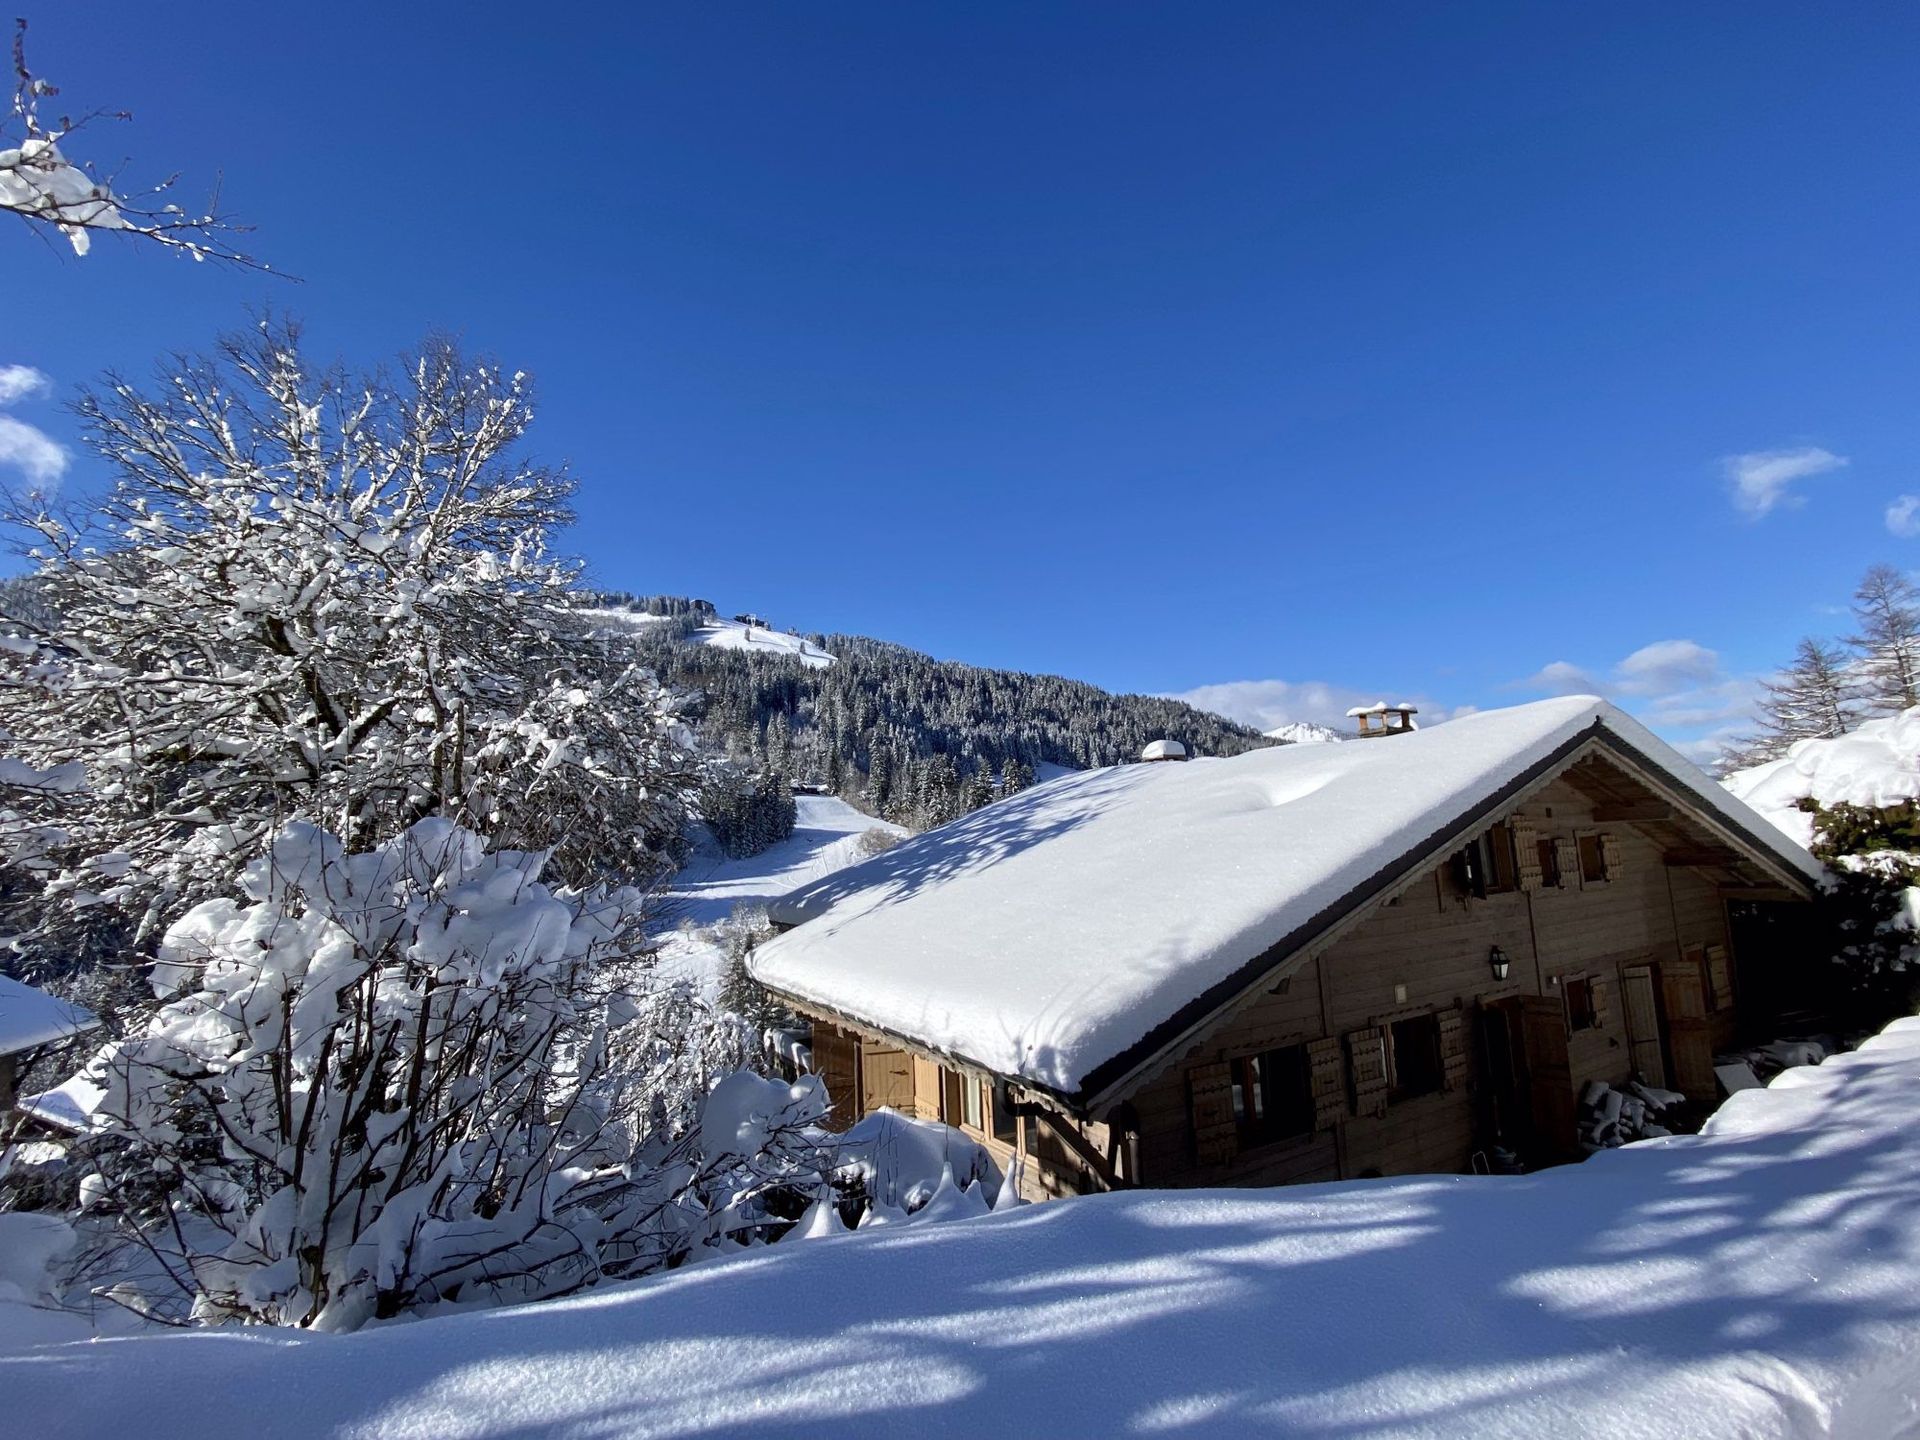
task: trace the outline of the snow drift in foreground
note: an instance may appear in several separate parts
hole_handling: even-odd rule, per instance
[[[1893,716],[1869,721],[1841,737],[1798,741],[1779,759],[1727,775],[1722,782],[1728,790],[1802,845],[1811,845],[1813,817],[1796,808],[1799,801],[1810,797],[1824,806],[1847,804],[1877,808],[1895,806],[1920,797],[1920,706]]]
[[[470,1437],[911,1434],[918,1436],[1219,1434],[1528,1437],[1890,1437],[1920,1435],[1920,1067],[1920,1019],[1908,1019],[1861,1049],[1734,1096],[1701,1135],[1646,1142],[1530,1178],[1432,1177],[1258,1191],[1119,1194],[1031,1207],[963,1222],[801,1242],[567,1300],[332,1337],[251,1330],[16,1347],[0,1354],[0,1394],[22,1435],[204,1437],[259,1429],[280,1436]]]

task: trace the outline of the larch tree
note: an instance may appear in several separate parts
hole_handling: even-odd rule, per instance
[[[1920,590],[1897,568],[1882,564],[1868,570],[1855,594],[1853,607],[1858,633],[1849,640],[1860,656],[1859,672],[1865,700],[1878,710],[1897,711],[1920,705]]]
[[[1856,726],[1862,718],[1861,682],[1852,659],[1841,647],[1809,637],[1801,639],[1793,663],[1776,679],[1764,683],[1760,711],[1766,738],[1775,754],[1801,739],[1837,737]]]

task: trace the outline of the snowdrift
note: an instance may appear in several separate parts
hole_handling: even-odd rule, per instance
[[[1798,802],[1809,797],[1826,806],[1849,804],[1873,808],[1892,807],[1920,797],[1920,707],[1890,717],[1868,721],[1842,737],[1798,741],[1779,759],[1725,776],[1723,783],[1728,790],[1803,846],[1812,843],[1812,817],[1797,808]]]
[[[1611,1150],[1584,1165],[1523,1178],[1434,1177],[1265,1191],[1120,1194],[1026,1208],[967,1221],[810,1240],[564,1301],[327,1337],[256,1331],[24,1344],[0,1352],[0,1390],[17,1433],[50,1436],[198,1437],[255,1431],[289,1437],[810,1436],[835,1432],[929,1436],[1142,1434],[1541,1437],[1896,1437],[1920,1432],[1920,1019],[1903,1020],[1860,1050],[1734,1096],[1703,1132]]]

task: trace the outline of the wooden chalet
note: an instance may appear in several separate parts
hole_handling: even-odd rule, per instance
[[[881,1106],[959,1126],[1021,1171],[1030,1198],[1122,1186],[1259,1185],[1474,1168],[1501,1146],[1538,1165],[1574,1156],[1576,1096],[1588,1081],[1641,1082],[1714,1101],[1713,1057],[1793,1003],[1792,913],[1819,881],[1813,857],[1619,710],[1579,696],[1376,735],[1372,743],[1284,747],[1183,765],[1137,765],[1067,777],[1005,800],[779,901],[773,918],[789,927],[752,957],[755,976],[813,1021],[813,1057],[845,1124]]]

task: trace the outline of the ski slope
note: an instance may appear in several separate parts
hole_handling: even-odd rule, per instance
[[[793,836],[757,855],[738,859],[725,857],[705,839],[663,898],[660,912],[665,920],[703,925],[725,920],[742,904],[763,903],[856,862],[861,835],[875,829],[899,837],[908,833],[900,827],[864,814],[835,796],[795,795],[796,827]]]
[[[801,636],[761,625],[753,625],[716,616],[704,622],[689,638],[690,642],[716,648],[795,658],[809,668],[825,668],[834,665],[836,658]],[[670,622],[669,618],[623,609],[593,608],[577,612],[593,623],[611,630],[638,631]]]

